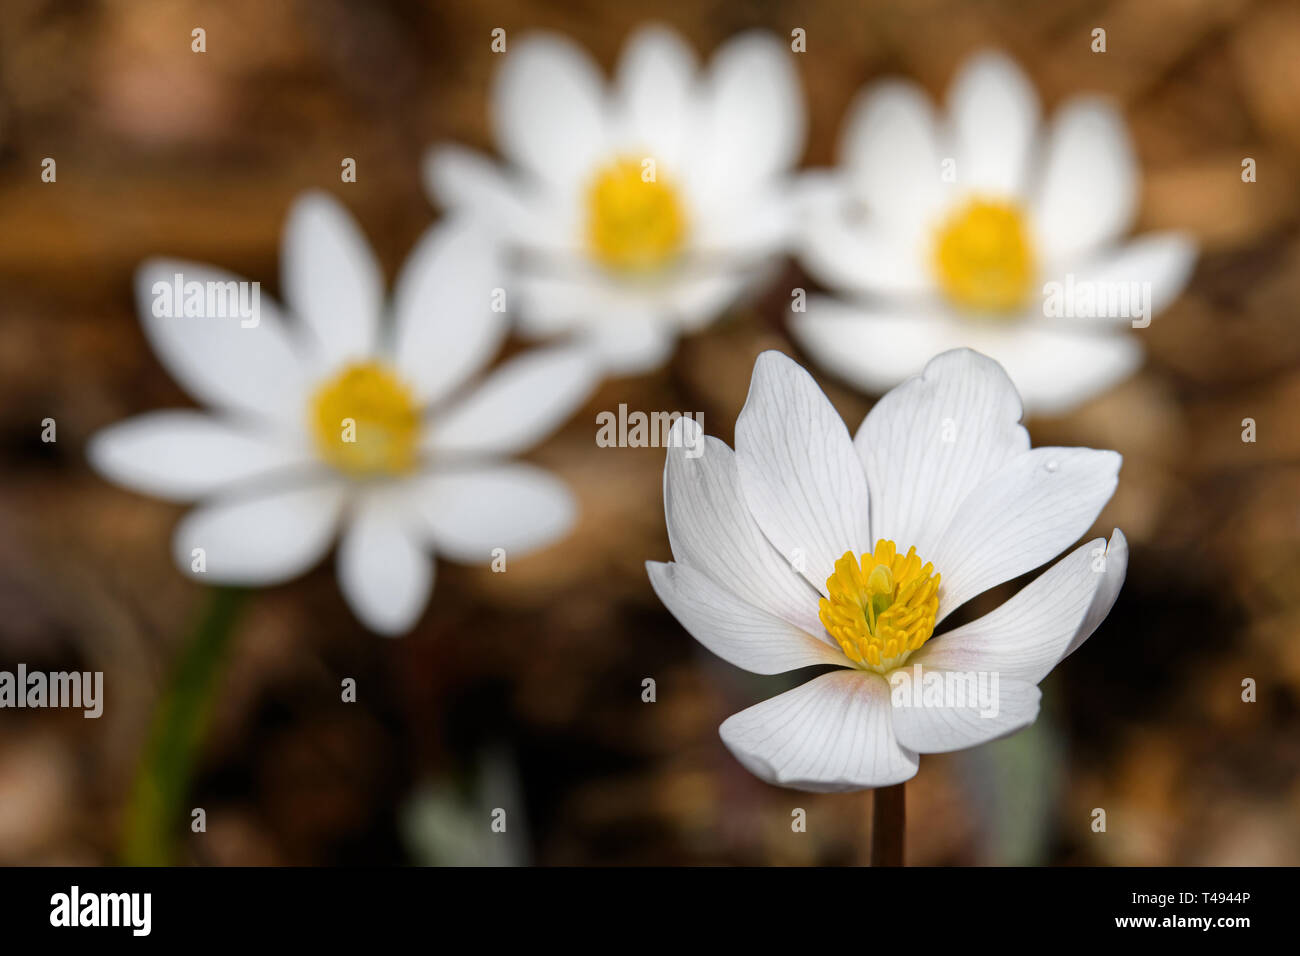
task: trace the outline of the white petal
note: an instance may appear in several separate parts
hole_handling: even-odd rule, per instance
[[[805,118],[800,85],[789,49],[772,35],[753,30],[730,39],[714,54],[704,82],[703,101],[695,129],[696,147],[691,160],[691,193],[698,197],[742,196],[791,167],[803,150]]]
[[[1104,556],[1104,579],[1095,593],[1083,621],[1072,638],[1063,656],[1068,656],[1076,651],[1095,631],[1109,614],[1115,603],[1126,576],[1129,552],[1126,538],[1119,529],[1114,529]]]
[[[612,304],[603,287],[586,276],[563,275],[547,272],[522,270],[511,277],[512,311],[517,309],[519,330],[523,335],[534,338],[550,337],[587,324],[598,325],[603,317],[607,325],[611,319],[617,320],[618,316],[611,316]]]
[[[659,368],[670,358],[677,343],[678,332],[663,316],[641,311],[636,311],[620,315],[611,315],[608,322],[595,322],[586,327],[583,340],[595,350],[602,368],[607,375],[629,375],[645,373]]]
[[[765,187],[758,188],[741,196],[713,196],[696,211],[691,238],[692,248],[690,253],[704,270],[748,268],[760,265],[783,252],[793,243],[799,212],[795,202],[793,180],[784,177]]]
[[[383,299],[383,278],[377,259],[353,218],[342,204],[324,192],[311,192],[296,200],[290,211],[282,242],[282,286],[288,306],[303,322],[321,366],[330,369],[345,361],[370,357],[376,344]]]
[[[731,663],[753,673],[774,674],[817,664],[846,665],[848,659],[822,639],[816,638],[775,615],[747,603],[716,583],[701,571],[681,563],[647,562],[647,571],[656,594],[688,632],[709,650]]]
[[[654,25],[641,28],[630,38],[620,61],[617,79],[617,101],[625,122],[622,137],[655,157],[658,164],[670,174],[676,169],[689,128],[693,89],[697,65],[695,55],[676,32],[662,26]]]
[[[852,193],[867,203],[869,214],[882,220],[885,229],[913,233],[926,227],[947,193],[941,178],[942,148],[930,99],[918,85],[909,81],[888,80],[874,84],[858,94],[850,108],[839,153]]]
[[[736,300],[748,285],[760,278],[756,269],[745,272],[718,272],[685,278],[675,283],[668,297],[673,319],[681,329],[693,331],[704,328],[722,315]]]
[[[894,735],[888,685],[879,675],[856,670],[840,670],[822,676],[728,718],[719,728],[724,744],[748,770],[771,784],[816,792],[835,792],[887,786],[909,780],[918,770],[917,754],[900,746]]]
[[[1126,233],[1135,215],[1140,174],[1123,118],[1113,106],[1092,98],[1078,98],[1066,104],[1056,114],[1049,133],[1043,170],[1032,212],[1034,227],[1043,260],[1050,263],[1069,262]]]
[[[505,549],[507,560],[547,546],[567,534],[576,519],[576,507],[572,494],[560,480],[534,465],[518,462],[471,468],[436,470],[408,482],[407,509],[422,522],[422,528],[439,554],[461,563],[482,564],[492,562],[495,548]]]
[[[190,501],[234,484],[260,478],[284,469],[313,467],[310,454],[296,443],[272,436],[260,435],[252,429],[225,422],[196,411],[170,410],[143,414],[98,431],[90,440],[86,453],[93,467],[109,480],[148,495],[174,501]]]
[[[806,208],[798,243],[800,260],[814,277],[834,290],[856,294],[894,297],[921,296],[933,289],[933,281],[918,247],[877,220],[854,215],[843,194],[830,194]]]
[[[982,482],[1029,448],[1029,435],[1020,424],[1021,406],[1015,387],[999,365],[984,355],[965,349],[946,352],[933,358],[921,373],[882,397],[864,420],[854,439],[871,491],[872,537],[893,540],[902,552],[914,545],[923,561],[933,561],[946,584],[950,569],[938,563],[937,548],[940,536],[967,497]]]
[[[933,638],[909,658],[909,663],[946,671],[996,671],[1003,677],[1038,684],[1072,648],[1087,639],[1108,613],[1124,579],[1127,563],[1127,548],[1122,534],[1117,531],[1109,551],[1104,538],[1095,539],[1074,550],[993,611],[950,632]]]
[[[606,108],[603,76],[586,52],[566,38],[553,34],[536,34],[511,41],[491,96],[492,118],[498,144],[508,158],[542,182],[570,192],[606,158]]]
[[[678,282],[669,289],[645,289],[620,287],[594,275],[568,276],[521,273],[512,278],[512,288],[520,309],[520,332],[531,338],[546,338],[571,331],[593,350],[606,375],[637,374],[654,370],[668,360],[676,345],[680,327],[698,319],[720,291],[702,278],[699,285]],[[670,299],[669,292],[680,297],[680,304]]]
[[[834,571],[834,563],[846,552],[861,553],[872,549],[867,481],[844,422],[808,372],[781,352],[765,351],[756,360],[748,396],[736,423],[736,459],[746,502],[759,527],[783,555],[803,555],[799,566],[808,582],[825,594],[825,583]]]
[[[941,308],[929,309],[898,307],[877,309],[814,295],[807,300],[805,313],[791,315],[789,328],[795,342],[821,367],[866,392],[881,393],[915,375],[938,353],[965,345],[966,330],[961,323],[944,315]]]
[[[227,410],[236,411],[297,429],[305,412],[305,402],[310,383],[303,363],[294,349],[276,305],[258,291],[258,314],[251,318],[184,315],[179,307],[170,315],[157,315],[154,310],[166,312],[164,297],[180,275],[184,283],[221,283],[221,289],[247,280],[207,265],[179,260],[152,259],[142,264],[136,272],[137,305],[144,330],[157,356],[180,385],[199,402]]]
[[[1026,322],[997,336],[989,336],[980,340],[981,349],[1001,363],[1019,390],[1027,412],[1038,415],[1060,414],[1111,388],[1131,375],[1141,365],[1142,351],[1137,335],[1117,330],[1113,332],[1079,330],[1077,326],[1046,320]]]
[[[424,551],[392,494],[376,489],[362,495],[343,533],[337,555],[338,576],[341,590],[356,615],[371,631],[395,637],[412,629],[427,604],[433,586],[434,562]]]
[[[472,213],[510,239],[531,246],[549,247],[556,244],[556,226],[545,213],[543,197],[508,176],[501,166],[479,152],[454,144],[443,144],[429,150],[424,158],[423,173],[427,193],[435,203],[446,211]]]
[[[900,745],[918,753],[944,753],[975,746],[1011,734],[1033,723],[1038,713],[1041,693],[1034,683],[998,676],[995,691],[992,676],[986,674],[982,701],[978,674],[973,684],[967,683],[959,693],[965,696],[937,703],[906,706],[894,705],[892,713],[894,730]],[[903,690],[894,685],[895,696],[912,700],[911,689]],[[914,673],[909,667],[891,673],[891,680],[898,680],[897,675]],[[942,672],[932,671],[936,676]]]
[[[394,360],[424,403],[436,402],[486,364],[500,347],[507,329],[506,313],[493,310],[497,290],[506,290],[505,272],[499,258],[499,247],[487,231],[465,217],[457,217],[430,228],[412,251],[397,280],[394,296],[395,327]]]
[[[1040,110],[1036,91],[1014,61],[999,52],[986,51],[970,58],[959,71],[950,88],[948,102],[954,140],[957,183],[972,190],[1017,196],[1025,184],[1029,158],[1039,122]]]
[[[1071,267],[1066,275],[1059,278],[1063,316],[1072,316],[1086,323],[1096,322],[1129,325],[1136,321],[1139,328],[1144,320],[1137,315],[1149,306],[1148,318],[1158,314],[1175,300],[1191,277],[1197,255],[1195,242],[1185,234],[1169,232],[1142,236],[1087,263]],[[1113,295],[1115,308],[1108,301]],[[1085,296],[1091,297],[1091,309]]]
[[[423,178],[429,197],[442,208],[452,210],[471,208],[508,220],[522,212],[515,190],[504,171],[494,162],[483,154],[457,144],[449,143],[435,146],[426,152],[423,163]]]
[[[541,441],[568,418],[588,398],[597,380],[598,365],[589,348],[574,346],[561,346],[525,352],[507,362],[462,400],[437,416],[427,434],[425,446],[436,456],[449,455],[506,456],[523,450]]]
[[[343,482],[325,482],[247,497],[221,499],[197,507],[183,518],[173,536],[173,554],[179,567],[197,579],[230,584],[271,585],[288,580],[306,571],[324,555],[332,540],[347,491]],[[195,570],[195,548],[203,548],[206,571]]]
[[[1124,380],[1141,364],[1142,350],[1135,336],[1089,329],[1077,322],[1029,316],[999,324],[970,322],[945,314],[942,306],[886,310],[846,303],[823,297],[810,297],[805,314],[791,315],[790,331],[797,344],[820,366],[866,392],[881,392],[906,380],[937,353],[956,348],[973,348],[1001,364],[1019,392],[1026,412],[1049,415],[1065,411]]]
[[[928,557],[942,576],[939,593],[939,620],[978,593],[1035,568],[1059,554],[1089,528],[1114,491],[1122,458],[1117,452],[1091,449],[1040,447],[1020,455],[985,480],[965,498]]]
[[[672,427],[664,477],[664,491],[666,524],[672,552],[677,561],[692,566],[746,602],[770,612],[818,638],[825,634],[818,617],[818,593],[795,570],[790,560],[782,556],[760,530],[744,501],[734,452],[721,441],[703,434],[697,422],[683,418]]]

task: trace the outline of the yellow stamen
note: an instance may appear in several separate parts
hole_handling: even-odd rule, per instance
[[[408,473],[416,464],[416,450],[420,426],[420,413],[413,396],[403,382],[389,369],[375,361],[350,364],[336,377],[317,391],[311,403],[311,418],[318,451],[328,463],[355,478]]]
[[[678,191],[672,184],[664,182],[652,166],[644,166],[641,159],[622,158],[599,170],[588,187],[586,232],[592,256],[605,267],[622,272],[649,272],[663,267],[680,254],[686,235],[686,217]]]
[[[923,564],[912,546],[905,555],[898,555],[894,541],[880,539],[872,552],[856,558],[851,550],[838,559],[826,584],[829,597],[820,599],[819,616],[822,623],[854,665],[883,674],[900,665],[932,635],[937,614],[940,577],[929,563]]]
[[[1001,201],[974,199],[959,209],[938,229],[934,250],[934,262],[939,284],[949,299],[963,309],[988,314],[1012,312],[1025,303],[1034,281],[1036,265],[1024,215],[1016,205]]]

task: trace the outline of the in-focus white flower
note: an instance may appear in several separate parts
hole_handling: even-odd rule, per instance
[[[162,305],[177,282],[205,284],[217,293],[240,278],[206,265],[172,260],[150,260],[137,271],[138,306],[146,336],[175,380],[211,411],[173,410],[148,413],[99,431],[88,447],[89,460],[106,478],[146,494],[182,502],[204,500],[179,523],[173,543],[176,562],[199,580],[264,586],[290,579],[316,564],[340,532],[337,567],[341,589],[358,618],[377,633],[396,634],[409,630],[427,603],[435,575],[430,550],[464,563],[489,563],[498,547],[511,558],[566,534],[575,516],[573,497],[558,479],[533,465],[502,460],[537,442],[570,415],[589,393],[597,371],[590,355],[572,346],[529,351],[503,364],[474,388],[465,383],[495,355],[505,335],[505,317],[492,309],[492,291],[502,283],[491,240],[463,219],[431,227],[409,257],[396,283],[391,323],[385,323],[382,270],[347,210],[325,194],[308,194],[293,204],[282,241],[282,291],[297,322],[292,324],[263,296],[256,321],[192,314]]]
[[[631,37],[610,86],[587,53],[563,37],[543,33],[509,43],[491,95],[491,111],[497,143],[510,169],[457,146],[435,147],[426,163],[426,178],[433,200],[447,209],[472,211],[489,219],[510,247],[512,309],[526,334],[539,337],[574,332],[591,337],[612,373],[655,368],[667,359],[680,332],[705,326],[727,308],[791,239],[790,169],[802,150],[805,116],[790,53],[774,36],[745,33],[722,45],[705,71],[679,36],[663,27],[645,27]]]
[[[760,355],[736,430],[736,451],[711,436],[699,458],[670,446],[664,480],[666,519],[674,562],[646,564],[656,593],[688,631],[708,649],[745,670],[768,675],[819,664],[838,668],[727,719],[719,728],[724,743],[750,771],[774,784],[822,792],[894,785],[916,774],[919,754],[952,751],[992,740],[1030,724],[1038,713],[1040,680],[1088,638],[1112,607],[1125,575],[1128,549],[1122,533],[1080,545],[993,612],[935,637],[934,627],[963,603],[1058,556],[1089,528],[1117,485],[1118,453],[1081,448],[1030,447],[1016,390],[997,362],[968,349],[935,356],[922,372],[882,397],[853,437],[809,374],[786,356],[770,351]],[[674,427],[699,428],[686,419]]]
[[[1183,233],[1158,233],[1123,242],[1136,211],[1141,177],[1123,119],[1112,106],[1091,96],[1065,102],[1042,133],[1037,93],[1017,66],[1003,55],[985,52],[969,60],[951,84],[947,116],[940,120],[923,91],[913,83],[889,80],[865,89],[850,112],[836,171],[807,173],[800,259],[816,278],[854,301],[813,298],[804,314],[792,314],[792,334],[809,355],[825,368],[868,391],[882,391],[900,382],[933,354],[953,347],[969,346],[998,359],[1016,384],[1029,411],[1058,413],[1118,383],[1137,368],[1143,352],[1129,325],[1142,325],[1179,295],[1193,268],[1196,247]]]

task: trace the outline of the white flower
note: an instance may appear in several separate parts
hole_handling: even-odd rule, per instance
[[[1135,318],[1139,326],[1180,294],[1195,260],[1195,246],[1184,234],[1159,233],[1122,243],[1136,210],[1140,176],[1123,120],[1113,107],[1096,98],[1078,97],[1065,103],[1042,135],[1037,94],[1017,66],[1001,54],[983,53],[968,61],[950,87],[947,119],[941,123],[920,87],[903,81],[884,81],[859,95],[841,142],[841,168],[806,174],[801,259],[813,276],[856,302],[813,298],[805,313],[792,315],[792,335],[815,361],[865,390],[881,392],[902,380],[936,352],[965,345],[1001,361],[1033,412],[1058,413],[1122,381],[1140,364],[1142,352],[1134,334],[1124,330]],[[1150,311],[1142,315],[1143,292],[1149,292]],[[1126,307],[1121,296],[1136,294]]]
[[[205,500],[180,522],[172,542],[178,566],[203,581],[267,586],[294,577],[317,563],[340,531],[337,567],[342,592],[359,618],[377,633],[398,634],[411,628],[431,594],[435,568],[426,548],[463,563],[490,562],[497,547],[511,558],[566,534],[576,511],[570,493],[554,476],[532,465],[497,460],[529,447],[564,420],[588,394],[595,377],[595,363],[576,347],[536,350],[512,359],[467,392],[461,387],[494,356],[504,337],[506,319],[490,305],[501,279],[490,241],[463,220],[433,227],[415,248],[397,280],[391,326],[383,323],[383,274],[349,213],[325,194],[309,194],[294,203],[282,242],[282,290],[298,322],[291,325],[263,296],[257,324],[235,317],[167,315],[156,305],[175,282],[228,283],[239,278],[197,263],[161,260],[145,262],[137,273],[138,306],[145,332],[162,363],[192,397],[213,409],[150,412],[95,434],[87,454],[101,474],[127,487],[173,501]]]
[[[451,145],[433,149],[426,163],[426,179],[434,201],[449,209],[474,211],[500,229],[517,268],[509,291],[522,302],[517,310],[524,333],[539,337],[574,332],[589,336],[604,355],[607,371],[632,372],[657,367],[669,357],[679,333],[705,326],[727,308],[790,241],[794,223],[789,174],[802,149],[804,121],[801,94],[788,51],[774,37],[750,32],[726,42],[703,73],[681,38],[663,27],[646,27],[632,35],[610,87],[586,52],[563,37],[545,34],[509,42],[490,100],[497,144],[512,168],[506,170],[478,154]]]
[[[1000,737],[1032,723],[1039,708],[1038,684],[1058,662],[1084,642],[1109,612],[1125,576],[1128,547],[1120,531],[1072,551],[993,612],[933,638],[933,627],[966,601],[1059,555],[1089,528],[1116,486],[1119,454],[1083,448],[1030,448],[1016,389],[996,362],[967,349],[946,352],[879,401],[853,437],[808,373],[779,352],[761,354],[736,429],[736,451],[710,437],[698,458],[671,446],[664,481],[666,520],[674,562],[646,564],[656,593],[687,630],[708,649],[745,670],[768,675],[817,664],[839,668],[728,718],[719,728],[724,743],[751,772],[772,783],[820,792],[877,787],[905,781],[918,771],[918,754],[957,750]],[[945,697],[920,706],[897,689],[918,672],[997,681],[994,697],[973,707]]]

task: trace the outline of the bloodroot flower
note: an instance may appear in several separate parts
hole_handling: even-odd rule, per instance
[[[853,108],[841,143],[839,168],[807,174],[807,214],[803,220],[800,258],[812,274],[844,299],[814,298],[791,321],[792,334],[815,362],[865,390],[879,393],[903,380],[932,355],[954,347],[973,347],[999,360],[1018,387],[1028,410],[1049,414],[1062,412],[1113,386],[1138,368],[1143,351],[1129,326],[1143,327],[1182,291],[1195,261],[1195,246],[1188,236],[1170,231],[1124,240],[1136,214],[1141,176],[1123,118],[1113,106],[1096,97],[1079,96],[1061,105],[1050,126],[1041,130],[1038,94],[1014,62],[1001,54],[986,52],[971,58],[950,87],[946,116],[938,116],[925,92],[912,82],[886,81],[866,89]]]
[[[291,324],[252,285],[203,264],[150,260],[136,274],[140,317],[153,348],[177,382],[213,411],[175,410],[147,413],[95,434],[87,451],[94,467],[113,482],[175,502],[204,501],[182,520],[173,537],[176,562],[200,580],[263,586],[293,578],[318,562],[339,532],[337,567],[342,592],[358,617],[373,631],[394,635],[410,629],[427,603],[435,577],[429,549],[461,562],[485,563],[545,545],[565,534],[575,516],[571,494],[558,480],[535,466],[501,460],[541,440],[587,397],[597,368],[580,348],[556,348],[523,353],[466,390],[466,382],[489,362],[503,341],[506,317],[492,306],[501,281],[491,242],[463,220],[433,227],[416,248],[397,279],[391,326],[383,322],[383,280],[378,263],[344,207],[321,193],[298,199],[289,216],[282,247],[283,291],[298,322]],[[242,287],[245,312],[211,305],[236,301]]]
[[[789,358],[771,350],[760,355],[736,430],[736,452],[711,436],[698,457],[688,457],[680,439],[668,452],[664,484],[666,520],[674,561],[646,565],[656,594],[702,645],[740,668],[766,675],[822,664],[837,669],[730,717],[719,728],[724,744],[753,773],[774,784],[819,792],[897,785],[917,773],[919,754],[953,751],[1004,736],[1032,723],[1039,709],[1039,681],[1089,637],[1111,609],[1125,576],[1128,546],[1119,530],[1072,550],[993,612],[943,633],[933,634],[947,616],[974,596],[1055,559],[1090,527],[1118,484],[1119,454],[1083,448],[1030,448],[1018,393],[1000,366],[985,356],[966,349],[944,352],[878,402],[853,437],[809,374]],[[685,418],[674,427],[699,428]]]
[[[490,101],[496,138],[508,168],[460,147],[442,146],[430,153],[426,174],[432,196],[442,207],[482,216],[501,232],[513,266],[510,293],[520,299],[520,329],[533,337],[581,334],[597,347],[609,372],[637,372],[660,366],[670,355],[681,332],[701,328],[717,318],[788,244],[793,228],[792,167],[803,147],[804,110],[790,52],[776,37],[749,32],[726,42],[702,71],[693,52],[676,33],[661,27],[646,27],[633,34],[609,85],[589,55],[564,37],[541,33],[508,42]]]

